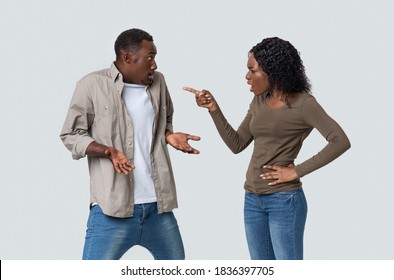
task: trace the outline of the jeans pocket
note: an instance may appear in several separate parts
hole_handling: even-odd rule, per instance
[[[293,208],[294,207],[300,209],[305,209],[303,210],[307,211],[307,202],[304,193],[302,189],[298,189],[298,190],[289,191],[281,192],[277,193],[277,197],[281,199],[284,203],[285,201],[291,204]]]
[[[293,191],[287,191],[283,192],[280,192],[276,193],[276,196],[281,199],[288,200],[293,200],[296,195],[297,194]]]

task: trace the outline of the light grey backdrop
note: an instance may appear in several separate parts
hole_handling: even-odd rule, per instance
[[[201,150],[200,156],[188,155],[171,150],[178,190],[180,208],[175,211],[182,233],[188,259],[249,259],[243,229],[243,182],[252,147],[239,155],[233,155],[219,137],[207,112],[195,106],[193,95],[181,91],[182,86],[211,89],[228,119],[236,128],[242,120],[252,96],[245,81],[247,51],[264,37],[278,36],[291,41],[301,53],[315,96],[328,113],[340,123],[352,142],[352,149],[329,165],[302,179],[309,204],[309,214],[305,236],[305,259],[394,259],[394,194],[392,177],[394,100],[392,96],[394,33],[393,5],[391,1],[374,0],[322,1],[251,1],[173,0],[166,1],[42,0],[38,1],[0,0],[1,121],[0,259],[80,259],[88,210],[88,174],[86,158],[75,162],[58,137],[76,81],[89,72],[108,67],[114,58],[113,43],[120,31],[134,27],[145,29],[153,35],[158,51],[157,59],[159,70],[165,74],[176,110],[174,118],[175,130],[201,135],[202,140],[193,146]],[[312,133],[305,143],[298,162],[311,156],[325,145],[325,140],[317,133]],[[144,249],[135,247],[125,255],[124,259],[152,259]]]

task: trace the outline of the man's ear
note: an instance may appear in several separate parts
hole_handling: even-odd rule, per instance
[[[130,64],[133,60],[133,56],[130,52],[126,52],[122,54],[122,59],[125,63]]]
[[[120,55],[122,63],[130,64],[134,64],[138,61],[139,57],[139,54],[137,52],[131,51],[122,51],[121,56]]]
[[[129,52],[127,52],[123,51],[120,56],[122,62],[128,64],[132,63],[135,59],[135,55],[133,53]]]

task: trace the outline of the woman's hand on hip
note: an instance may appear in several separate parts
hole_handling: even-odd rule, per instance
[[[294,166],[294,164],[291,164],[286,167],[282,166],[270,165],[266,165],[262,167],[268,169],[274,170],[272,171],[266,172],[260,175],[260,177],[264,180],[275,180],[271,182],[267,185],[276,185],[282,183],[289,182],[299,178],[298,174],[296,172]]]

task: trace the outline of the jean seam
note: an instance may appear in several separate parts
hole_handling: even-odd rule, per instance
[[[293,222],[293,230],[295,230],[296,221],[298,220],[299,215],[301,211],[306,211],[306,200],[304,199],[303,192],[299,192],[297,196],[295,198],[295,207],[297,207],[297,211],[295,211],[295,216]],[[302,252],[298,252],[294,251],[296,250],[295,238],[293,238],[293,252],[297,253],[295,254],[297,255],[301,253]],[[303,259],[303,252],[300,256],[301,259]],[[304,230],[304,226],[302,230],[303,232]],[[294,237],[294,232],[293,235]],[[293,257],[295,257],[294,255]]]
[[[157,255],[154,251],[143,245],[139,245],[141,246],[148,250],[152,255],[153,256],[155,260],[159,260],[158,256]]]
[[[296,195],[293,195],[292,200],[292,202],[294,209],[295,214],[293,219],[292,232],[292,251],[294,255],[293,254],[292,258],[295,259],[296,252],[295,231],[296,221],[298,217],[298,211],[296,209],[298,205],[297,204],[297,200],[295,196]]]
[[[149,251],[151,253],[155,260],[161,260],[159,257],[159,256],[155,250],[149,246],[149,242],[148,244],[146,244],[142,242],[141,243],[142,237],[143,232],[141,235],[141,239],[139,243],[139,245],[143,247]],[[174,215],[172,211],[170,212],[163,213],[157,215],[170,215],[173,220],[173,223],[174,221],[177,228],[178,233],[179,231],[179,227],[176,221],[175,215]],[[183,259],[185,258],[184,254],[184,250],[183,253]],[[183,247],[183,243],[182,243],[182,247]],[[181,243],[182,241],[182,239],[181,238]]]
[[[87,254],[87,258],[90,259],[92,245],[91,244],[91,240],[94,234],[95,225],[95,221],[97,216],[97,214],[96,212],[94,208],[92,208],[91,211],[95,211],[95,212],[91,213],[91,219],[89,221],[91,225],[91,233],[89,237],[90,241],[89,240],[89,245]],[[95,207],[99,207],[97,204]]]

